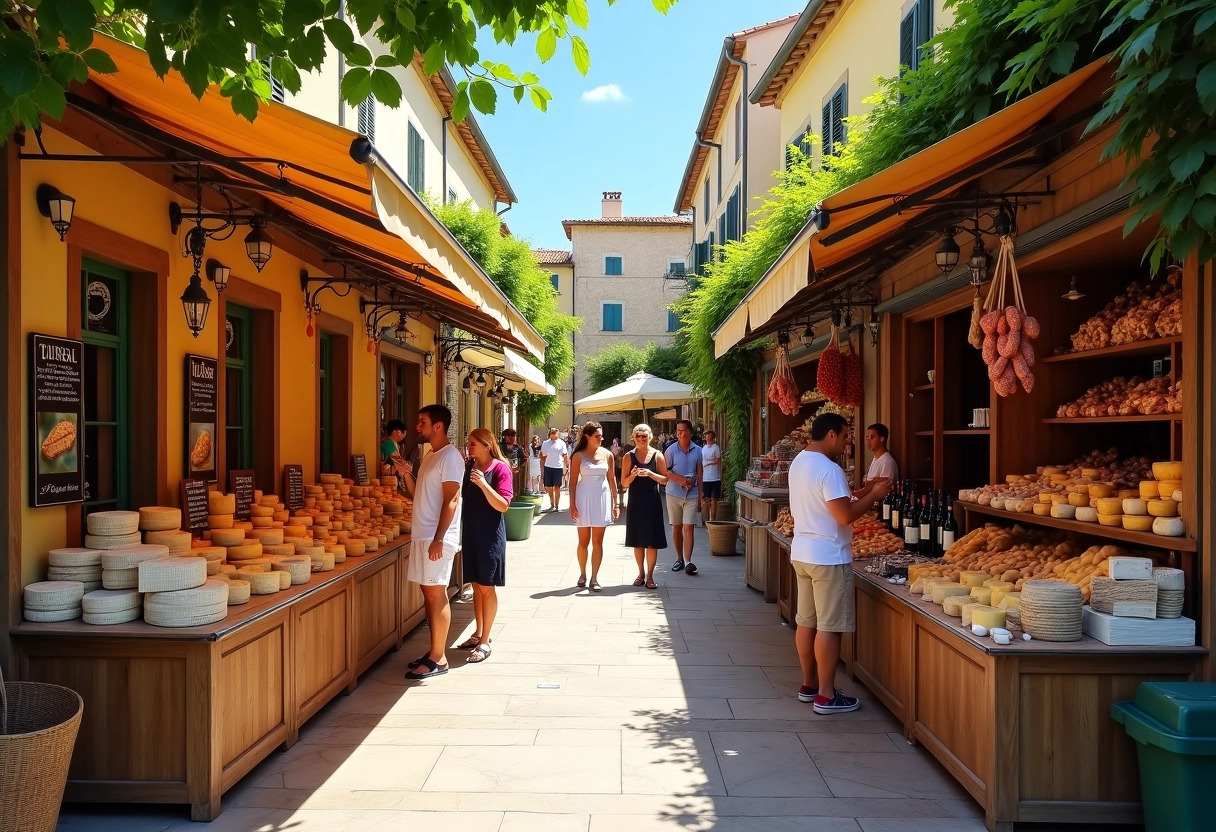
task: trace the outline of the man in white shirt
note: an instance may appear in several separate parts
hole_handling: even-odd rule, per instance
[[[567,445],[559,436],[558,428],[550,428],[548,435],[548,440],[542,443],[540,451],[543,469],[543,486],[550,499],[550,506],[548,511],[555,512],[559,510],[560,495],[566,470],[569,464],[569,454]]]
[[[716,519],[717,505],[722,493],[723,459],[722,449],[716,442],[716,432],[711,429],[704,432],[704,443],[701,448],[701,455],[703,478],[701,493],[702,507],[702,526],[708,521]]]
[[[420,585],[424,598],[431,642],[429,651],[410,664],[406,679],[419,680],[447,673],[446,649],[451,617],[447,591],[460,538],[461,508],[460,491],[465,469],[465,460],[446,435],[452,417],[449,409],[441,405],[428,405],[420,410],[416,427],[421,441],[430,443],[431,451],[421,462],[416,477],[407,464],[403,479],[405,490],[414,500],[411,533],[411,553],[406,578]]]
[[[886,479],[895,483],[899,478],[899,467],[892,454],[888,451],[887,446],[889,439],[889,429],[885,424],[877,423],[868,426],[866,438],[868,446],[873,454],[873,458],[866,475],[866,482],[882,479]]]
[[[847,421],[837,413],[820,414],[812,423],[811,439],[789,468],[790,509],[796,526],[791,546],[791,564],[797,578],[796,644],[804,679],[797,696],[801,702],[812,702],[815,713],[824,714],[853,711],[861,705],[858,699],[846,696],[835,688],[835,675],[840,653],[841,633],[855,631],[855,605],[852,565],[852,524],[888,493],[890,481],[880,480],[867,484],[852,501],[845,473],[832,459],[845,451],[850,436]]]

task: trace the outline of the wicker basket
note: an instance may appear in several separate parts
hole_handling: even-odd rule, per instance
[[[705,523],[709,534],[711,555],[720,556],[733,556],[737,554],[736,548],[738,531],[738,524],[734,522],[712,520]]]
[[[8,832],[51,832],[55,829],[74,747],[83,711],[83,699],[74,691],[57,685],[21,682],[6,684],[0,675],[0,793],[5,797],[0,803],[0,828]]]

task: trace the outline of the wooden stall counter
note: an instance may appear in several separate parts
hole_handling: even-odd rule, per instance
[[[789,489],[761,488],[745,482],[736,482],[734,486],[738,499],[737,515],[744,542],[745,568],[745,584],[762,592],[766,602],[775,602],[778,597],[778,570],[769,543],[768,526],[776,517],[781,508],[789,504]]]
[[[300,727],[338,693],[353,691],[361,674],[386,652],[399,646],[402,638],[424,615],[420,590],[405,580],[410,552],[408,541],[397,541],[380,553],[349,558],[332,572],[314,575],[308,583],[232,607],[224,620],[204,627],[162,628],[140,622],[98,627],[78,621],[53,624],[23,623],[11,630],[20,678],[63,685],[79,692],[84,700],[84,714],[70,770],[66,802],[189,803],[194,820],[211,821],[221,812],[221,796],[275,748],[288,748],[298,739]]]
[[[1137,685],[1146,680],[1186,681],[1197,678],[1207,651],[1200,647],[1110,647],[1088,637],[1076,642],[1016,641],[1007,647],[974,635],[932,603],[865,571],[865,561],[855,563],[857,623],[851,672],[903,723],[905,736],[928,749],[984,809],[989,831],[1012,832],[1014,822],[1142,824],[1135,745],[1109,717],[1112,702],[1134,698]]]

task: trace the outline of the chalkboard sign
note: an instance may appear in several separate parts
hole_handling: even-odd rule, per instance
[[[250,516],[250,507],[253,501],[254,483],[254,470],[231,470],[229,474],[229,491],[235,495],[236,507],[235,516],[236,520],[247,520]]]
[[[216,359],[190,354],[185,355],[185,383],[186,405],[185,448],[186,470],[192,478],[209,482],[217,482],[217,455],[216,440],[218,397],[218,363]]]
[[[208,514],[209,510],[208,483],[202,480],[190,479],[182,479],[180,483],[180,488],[182,523],[182,530],[195,534],[200,534],[208,529]]]
[[[297,464],[283,466],[283,501],[290,512],[304,508],[304,488],[302,466]]]
[[[366,459],[364,454],[353,454],[351,460],[351,468],[353,478],[358,485],[365,486],[370,483]]]
[[[83,448],[84,429],[83,408],[83,346],[81,342],[32,332],[29,336],[30,456],[30,507],[38,507],[84,502],[88,485],[85,480],[86,452]]]

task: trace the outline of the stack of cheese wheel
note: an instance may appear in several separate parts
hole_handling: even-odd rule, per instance
[[[61,548],[50,550],[48,557],[48,572],[47,577],[49,581],[78,581],[83,583],[85,592],[101,588],[102,569],[101,562],[102,550],[83,548]]]
[[[126,511],[103,511],[89,514],[86,519],[87,533],[85,537],[86,548],[108,550],[141,543],[139,528],[140,516],[138,512]]]
[[[1052,580],[1032,580],[1025,583],[1021,592],[1021,625],[1023,630],[1034,638],[1046,641],[1059,642],[1079,641],[1082,636],[1082,613],[1083,599],[1080,587],[1064,581]]]
[[[287,573],[290,577],[289,585],[303,585],[309,582],[312,569],[311,558],[303,555],[285,555],[270,557],[274,570]]]
[[[96,590],[85,594],[82,601],[83,623],[95,625],[113,625],[138,620],[142,614],[142,595],[136,588],[119,590]]]
[[[144,619],[147,623],[163,627],[189,627],[206,625],[222,620],[227,614],[230,583],[222,580],[206,579],[192,587],[181,586],[197,577],[197,568],[181,564],[170,565],[164,562],[151,561],[141,565],[141,582],[147,570],[148,585],[180,586],[178,589],[147,592],[144,601]],[[187,558],[179,559],[170,558],[164,560],[193,560]]]
[[[49,623],[73,620],[81,617],[82,611],[81,601],[85,593],[83,583],[76,581],[48,581],[32,583],[23,589],[24,618],[30,622]]]
[[[250,586],[251,595],[263,595],[272,594],[280,591],[282,585],[279,572],[264,570],[256,566],[250,566],[237,569],[232,575],[233,580],[246,581]]]
[[[112,590],[132,589],[138,587],[138,567],[141,562],[170,556],[167,546],[155,544],[136,544],[131,546],[103,552],[101,557],[102,573],[102,585],[105,589]]]
[[[1153,571],[1153,578],[1158,586],[1156,614],[1158,618],[1179,618],[1183,611],[1185,582],[1183,570],[1166,567],[1155,567]]]
[[[200,557],[207,561],[207,573],[208,577],[220,574],[226,559],[227,551],[225,547],[214,545],[194,545],[188,552],[189,556]]]
[[[210,530],[225,529],[232,529],[235,523],[236,501],[235,494],[225,494],[219,491],[208,491],[208,526]]]
[[[138,510],[139,516],[139,529],[144,532],[178,530],[181,526],[181,513],[180,509],[172,507],[150,506],[152,507],[142,507]]]

